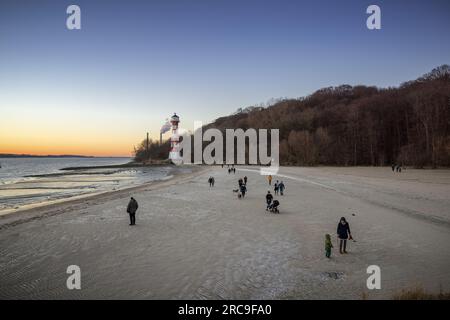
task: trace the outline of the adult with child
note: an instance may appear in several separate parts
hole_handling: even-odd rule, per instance
[[[345,217],[341,217],[337,227],[337,233],[339,241],[339,250],[341,254],[345,254],[347,253],[346,249],[347,241],[348,239],[352,240],[352,237],[350,229],[349,224],[346,220]]]

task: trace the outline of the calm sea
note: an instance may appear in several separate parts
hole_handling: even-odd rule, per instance
[[[35,205],[97,192],[117,190],[141,184],[147,182],[164,179],[170,177],[171,167],[122,168],[106,169],[96,169],[65,171],[59,169],[70,167],[86,167],[125,164],[129,162],[131,158],[0,158],[0,215],[11,212],[26,206]]]

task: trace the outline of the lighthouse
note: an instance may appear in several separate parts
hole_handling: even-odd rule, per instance
[[[182,162],[182,158],[180,152],[180,145],[178,127],[179,121],[180,123],[179,117],[175,112],[174,114],[171,118],[170,121],[172,128],[172,135],[170,140],[171,146],[169,155],[169,159],[175,164],[181,164]]]

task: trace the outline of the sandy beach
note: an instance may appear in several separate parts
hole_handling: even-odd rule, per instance
[[[286,186],[285,196],[276,197],[281,203],[279,215],[265,212],[265,195],[270,187],[255,167],[237,167],[236,174],[228,174],[224,167],[202,167],[193,172],[178,175],[169,180],[156,182],[133,188],[33,209],[0,217],[0,299],[313,299],[361,299],[364,294],[370,299],[389,298],[398,290],[420,286],[432,292],[450,291],[450,250],[446,247],[450,240],[450,170],[405,170],[401,173],[394,173],[388,168],[319,168],[282,167],[274,180],[283,180]],[[347,218],[356,242],[349,242],[347,255],[340,255],[337,248],[336,227],[341,215]],[[66,286],[66,267],[77,264],[81,269],[81,290],[68,290]],[[381,290],[368,290],[366,285],[368,265],[378,265],[381,269]],[[137,226],[129,226],[126,207],[131,194],[138,201]],[[248,195],[240,201],[232,190],[237,188],[237,179],[248,176]],[[334,246],[331,259],[326,259],[324,253],[324,235],[331,234]],[[215,186],[211,189],[207,182],[209,176],[215,177]]]

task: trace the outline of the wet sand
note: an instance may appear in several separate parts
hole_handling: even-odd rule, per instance
[[[264,196],[268,189],[267,180],[252,168],[239,168],[234,176],[221,167],[203,168],[196,173],[182,175],[170,180],[31,210],[0,219],[0,299],[89,299],[127,298],[136,299],[360,299],[365,292],[369,298],[390,298],[395,291],[419,285],[431,291],[450,290],[450,252],[446,246],[450,241],[450,170],[407,170],[399,174],[392,173],[389,168],[281,168],[279,176],[273,178],[285,181],[287,189],[284,196],[277,197],[281,203],[279,215],[266,213]],[[340,255],[336,248],[336,226],[341,215],[348,218],[356,242],[349,242],[349,255]],[[381,267],[382,290],[370,291],[366,288],[366,267],[373,264]],[[73,264],[81,267],[81,290],[67,290],[66,285],[66,267]],[[130,227],[125,210],[130,194],[139,201],[136,226]],[[240,201],[232,190],[236,188],[238,178],[248,175],[248,196]],[[335,247],[330,260],[324,257],[324,233],[331,233]],[[215,176],[216,186],[211,189],[207,183],[209,175]]]

